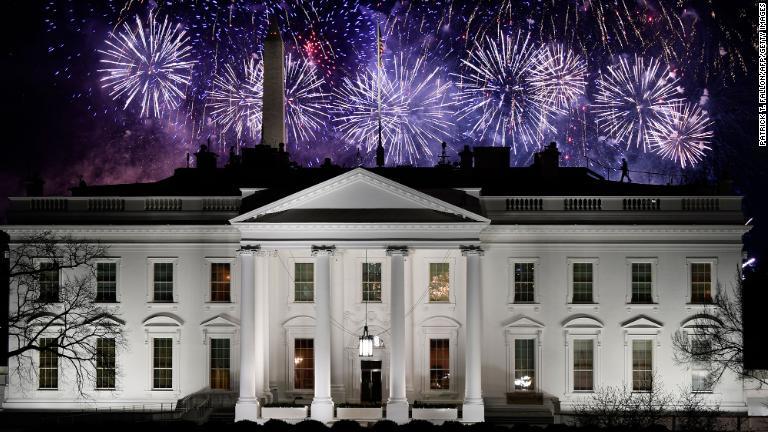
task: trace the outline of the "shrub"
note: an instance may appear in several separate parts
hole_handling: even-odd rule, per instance
[[[282,420],[275,419],[271,419],[264,423],[264,427],[265,431],[270,432],[292,432],[291,426],[286,422]]]
[[[397,432],[398,426],[396,422],[389,420],[380,420],[370,427],[372,432]]]

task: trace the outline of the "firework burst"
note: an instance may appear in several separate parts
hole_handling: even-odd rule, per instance
[[[191,48],[185,31],[170,23],[167,17],[159,24],[154,14],[150,12],[146,28],[137,14],[134,29],[125,22],[121,31],[111,34],[106,42],[108,49],[98,51],[104,56],[100,61],[105,67],[99,70],[103,75],[100,81],[114,99],[125,98],[125,109],[134,99],[138,99],[141,108],[140,117],[160,117],[164,112],[174,109],[185,96],[186,87],[190,84],[190,73],[195,61],[191,59]]]
[[[650,133],[651,141],[650,148],[661,156],[680,164],[682,168],[695,165],[705,156],[705,150],[710,150],[709,143],[713,137],[712,128],[713,124],[708,115],[698,105],[680,102],[675,104],[665,112],[663,121],[655,123]]]
[[[305,141],[315,138],[315,132],[323,127],[328,117],[329,108],[326,101],[329,94],[323,91],[323,81],[317,68],[314,63],[301,56],[294,60],[289,53],[286,64],[286,85],[285,94],[287,125],[289,136],[294,142]]]
[[[243,74],[238,73],[237,68],[230,65],[225,65],[223,73],[215,75],[213,83],[213,90],[207,95],[207,102],[211,110],[210,116],[221,126],[223,132],[233,130],[239,139],[246,133],[254,140],[258,137],[261,129],[262,115],[263,77],[263,63],[252,57],[243,63]]]
[[[532,61],[536,56],[537,51],[530,39],[529,35],[518,32],[516,37],[502,36],[498,43],[490,37],[486,37],[483,45],[477,42],[468,59],[462,60],[465,71],[461,74],[457,74],[459,91],[457,101],[460,106],[458,119],[471,122],[469,133],[482,141],[491,141],[493,145],[511,146],[516,153],[521,145],[526,150],[540,146],[546,133],[555,132],[552,123],[554,112],[553,107],[541,103],[542,99],[537,97],[530,80]]]
[[[601,75],[597,82],[597,91],[593,108],[597,118],[598,126],[601,132],[620,142],[625,142],[627,149],[633,146],[648,152],[650,130],[660,128],[659,123],[665,119],[665,115],[673,106],[681,100],[678,96],[677,81],[672,75],[667,67],[662,67],[657,59],[649,59],[647,66],[643,58],[635,56],[633,64],[624,57],[620,58],[618,64],[608,67],[607,73]]]
[[[440,78],[442,70],[438,68],[430,69],[426,66],[424,57],[419,57],[414,64],[409,64],[401,57],[393,59],[391,70],[368,71],[359,75],[355,79],[345,78],[335,94],[335,119],[337,127],[349,147],[360,146],[369,153],[377,147],[379,128],[379,106],[380,102],[382,143],[386,150],[386,162],[396,164],[416,164],[424,160],[431,160],[433,154],[431,148],[447,138],[451,123],[453,104],[447,97],[450,83]]]
[[[549,107],[561,114],[566,114],[571,105],[580,97],[585,94],[585,90],[587,70],[586,62],[571,50],[566,48],[561,44],[553,44],[540,48],[531,64],[529,81],[533,91],[534,97],[540,105]]]

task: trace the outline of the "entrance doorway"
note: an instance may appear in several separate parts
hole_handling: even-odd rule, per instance
[[[370,403],[372,404],[381,403],[382,399],[382,384],[381,379],[382,375],[381,368],[381,361],[369,361],[363,360],[361,363],[361,392],[360,399],[361,403]]]

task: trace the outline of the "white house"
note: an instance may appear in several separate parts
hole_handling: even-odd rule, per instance
[[[670,336],[696,320],[716,292],[736,281],[742,258],[741,197],[685,186],[658,186],[610,182],[583,168],[558,168],[556,150],[549,148],[532,168],[494,168],[476,160],[474,168],[286,168],[249,165],[247,151],[239,166],[179,169],[173,177],[156,183],[75,188],[71,197],[12,197],[8,225],[2,227],[14,242],[43,229],[110,246],[97,289],[124,326],[129,348],[115,352],[115,367],[103,373],[114,378],[92,383],[87,400],[77,396],[64,363],[46,357],[36,379],[22,382],[11,376],[2,407],[9,409],[65,409],[170,404],[191,393],[207,388],[239,392],[235,418],[257,420],[265,402],[308,401],[313,419],[333,420],[335,404],[366,402],[386,406],[386,417],[405,422],[413,401],[457,403],[465,421],[482,421],[486,409],[514,408],[514,404],[540,404],[566,412],[600,386],[625,385],[636,391],[646,391],[653,373],[670,392],[685,386],[726,410],[745,413],[764,394],[746,391],[742,382],[728,374],[712,388],[702,378],[703,370],[675,364]],[[366,327],[377,342],[371,357],[359,357],[359,337]]]

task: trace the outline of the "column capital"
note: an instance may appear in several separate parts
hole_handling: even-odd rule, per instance
[[[409,248],[406,246],[388,246],[386,250],[386,255],[389,256],[407,256],[409,253]]]
[[[253,255],[258,254],[261,250],[261,246],[259,245],[241,245],[240,249],[237,250],[238,254],[241,255]]]
[[[311,252],[312,256],[334,256],[336,252],[336,245],[311,245]]]
[[[471,255],[482,256],[484,255],[484,251],[480,246],[470,245],[459,246],[460,251],[463,256],[469,256]]]

